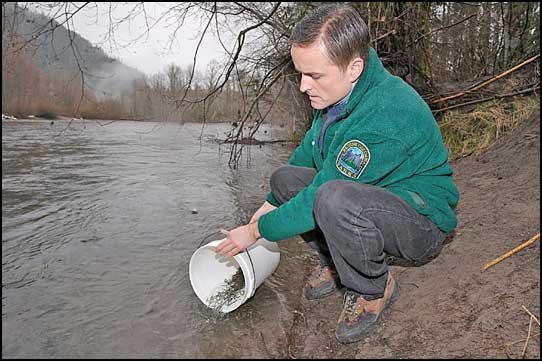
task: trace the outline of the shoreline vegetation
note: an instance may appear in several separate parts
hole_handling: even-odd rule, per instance
[[[114,119],[110,120],[77,118],[64,116],[60,115],[53,118],[33,115],[29,115],[25,117],[18,118],[12,115],[2,114],[2,122],[25,122],[48,123],[53,124],[58,121],[61,122],[71,122],[75,121],[79,122],[96,121],[98,122],[103,121],[107,121],[109,123],[121,121],[150,121],[143,119]],[[220,139],[222,138],[214,138],[213,141],[220,144],[228,144],[233,143],[245,145],[259,145],[259,146],[267,144],[284,143],[295,143],[298,141],[294,139],[283,139],[261,140],[254,137],[247,136],[238,139],[232,138]],[[232,122],[226,121],[221,122],[209,122],[206,124],[232,124]],[[176,123],[180,123],[182,122],[166,121],[159,121],[155,120],[149,122],[161,123],[159,122]],[[189,122],[192,123],[204,124],[202,122]]]
[[[510,101],[500,99],[477,105],[473,108],[450,110],[437,119],[444,142],[449,151],[449,157],[451,161],[457,160],[469,155],[476,155],[489,147],[501,137],[515,129],[531,116],[534,111],[540,107],[540,95],[518,97]],[[63,122],[78,121],[106,121],[110,123],[120,121],[143,121],[176,123],[173,121],[134,119],[118,119],[112,120],[77,118],[60,115],[56,114],[54,118],[44,116],[48,114],[32,115],[22,118],[7,114],[2,114],[2,122],[20,121],[25,122],[49,122],[53,123],[59,121]],[[277,143],[296,143],[301,139],[278,139],[262,140],[249,136],[237,138],[213,138],[214,142],[221,144],[263,145]],[[230,124],[234,129],[237,123],[230,121],[223,121],[221,122],[207,122],[207,124]],[[193,122],[202,124],[202,122]]]
[[[183,65],[171,63],[151,75],[135,73],[76,33],[64,26],[69,19],[85,7],[93,7],[92,3],[65,7],[62,3],[37,7],[28,3],[8,3],[3,10],[4,25],[3,40],[3,113],[20,118],[30,118],[29,114],[54,122],[65,118],[91,120],[103,126],[118,121],[134,121],[180,123],[229,123],[234,130],[221,142],[233,144],[229,163],[237,163],[242,152],[236,145],[261,145],[255,134],[261,124],[285,127],[290,140],[300,142],[313,115],[308,98],[299,91],[301,75],[290,60],[289,47],[283,43],[301,17],[319,4],[293,3],[262,3],[250,9],[240,3],[202,3],[197,6],[186,3],[162,7],[167,18],[186,11],[216,19],[223,15],[223,21],[210,21],[199,39],[203,44],[206,31],[233,32],[239,40],[233,48],[225,49],[229,59],[210,59],[206,70],[197,70],[198,47],[193,53],[193,62]],[[405,81],[419,93],[434,114],[453,159],[475,154],[520,123],[507,107],[522,97],[539,97],[540,47],[539,4],[523,3],[485,3],[477,5],[450,2],[428,3],[350,3],[368,24],[370,43],[389,72]],[[241,14],[246,23],[245,30],[234,31],[226,24]],[[135,18],[139,5],[135,4],[126,21]],[[247,31],[264,32],[259,36],[244,37]],[[58,24],[54,30],[47,29],[49,23]],[[110,17],[111,30],[118,21]],[[96,20],[108,13],[96,12]],[[54,23],[65,16],[65,22]]]

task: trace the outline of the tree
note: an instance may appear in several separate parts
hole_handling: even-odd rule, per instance
[[[135,114],[148,114],[160,109],[154,116],[164,119],[211,121],[221,118],[235,119],[238,126],[229,140],[232,144],[230,163],[234,164],[239,160],[243,147],[238,140],[252,136],[261,124],[278,108],[292,117],[292,130],[303,129],[309,124],[312,111],[306,97],[298,91],[299,81],[290,58],[288,40],[293,26],[311,9],[324,3],[238,2],[184,2],[163,4],[158,15],[147,13],[147,3],[131,3],[125,17],[111,22],[107,40],[116,45],[115,30],[121,24],[138,16],[145,17],[147,27],[130,41],[136,41],[150,32],[161,21],[169,21],[171,28],[170,45],[174,42],[188,20],[196,18],[202,22],[192,64],[186,68],[173,64],[167,68],[165,74],[152,79],[133,94],[134,103],[141,104],[141,96],[156,106],[134,107]],[[462,3],[450,2],[423,3],[415,2],[370,2],[366,3],[352,3],[368,25],[372,46],[376,49],[384,64],[392,73],[401,77],[419,91],[426,100],[440,94],[442,83],[452,81],[473,81],[482,76],[494,76],[531,54],[539,53],[540,17],[540,4],[521,2]],[[110,13],[117,3],[104,10],[102,3],[31,3],[47,12],[57,25],[73,29],[73,17],[90,9],[94,17]],[[217,35],[227,56],[223,63],[213,62],[204,76],[195,72],[200,46],[211,33]],[[3,31],[13,25],[18,12],[11,12],[8,17],[3,10]],[[232,45],[226,42],[225,34],[231,34],[235,40]],[[81,71],[81,83],[85,84],[85,72]],[[80,54],[74,49],[73,54],[76,59]],[[55,31],[48,28],[41,31]]]

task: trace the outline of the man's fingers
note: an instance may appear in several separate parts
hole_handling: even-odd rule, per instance
[[[231,241],[227,240],[218,245],[215,250],[218,253],[223,256],[229,252],[237,248],[237,246]]]
[[[222,255],[228,252],[234,248],[236,246],[230,243],[224,243],[226,244],[222,244],[216,247],[215,251],[220,254]]]
[[[239,253],[240,251],[237,247],[235,248],[231,251],[227,253],[226,257],[233,257]]]
[[[224,257],[232,257],[239,253],[241,251],[238,247],[233,241],[229,239],[225,239],[225,240],[221,242],[218,246],[215,247],[215,252]]]
[[[239,253],[240,250],[239,249],[235,244],[232,244],[223,249],[219,252],[220,255],[226,257],[232,257],[238,253]]]
[[[223,240],[223,241],[218,244],[215,248],[215,250],[218,254],[220,252],[226,247],[232,243],[230,240],[226,239]]]

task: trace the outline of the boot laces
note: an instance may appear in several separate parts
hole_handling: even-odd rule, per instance
[[[322,278],[325,274],[327,277],[326,272],[326,268],[329,268],[326,266],[323,267],[319,266],[316,273],[315,278],[315,279],[322,280]]]
[[[354,292],[354,291],[349,290],[345,292],[344,297],[344,304],[345,316],[349,316],[353,314],[354,314],[359,296],[359,295]]]
[[[322,275],[322,274],[324,271],[324,267],[322,267],[318,266],[317,271],[315,276],[319,279]]]

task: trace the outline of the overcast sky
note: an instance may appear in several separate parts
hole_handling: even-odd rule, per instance
[[[106,53],[119,59],[127,65],[138,69],[149,75],[164,71],[165,67],[172,63],[183,67],[192,63],[195,49],[199,40],[198,31],[203,28],[200,23],[203,19],[188,18],[182,27],[182,31],[177,32],[175,39],[170,50],[171,37],[179,20],[169,17],[165,17],[146,35],[135,41],[137,37],[147,32],[145,17],[141,15],[133,16],[114,31],[115,43],[107,40],[110,21],[109,16],[109,3],[99,3],[98,7],[88,6],[73,17],[73,30],[95,45],[99,45]],[[212,59],[220,60],[225,54],[220,44],[212,32],[208,31],[199,49],[197,60],[197,70],[204,72]],[[113,21],[118,23],[120,19],[126,17],[136,3],[115,3],[115,7],[111,13]],[[158,18],[166,10],[166,5],[158,3],[145,3],[145,9],[148,18]],[[221,33],[221,37],[227,46],[232,46],[232,37]],[[168,3],[167,7],[171,7],[173,3]]]

